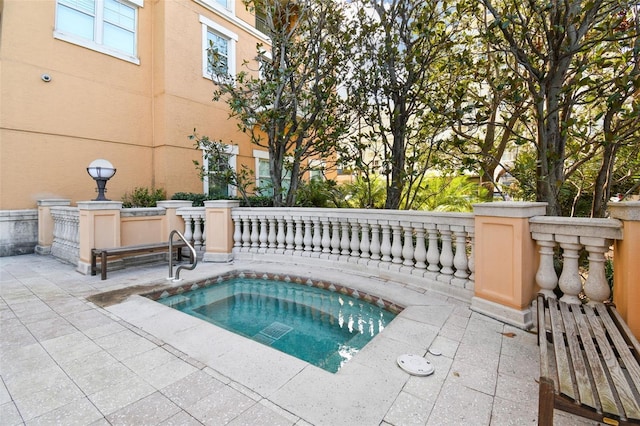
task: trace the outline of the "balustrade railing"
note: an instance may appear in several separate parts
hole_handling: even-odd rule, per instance
[[[323,259],[335,262],[343,262],[429,278],[458,288],[473,291],[474,269],[473,255],[474,219],[473,214],[378,210],[347,209],[285,208],[234,208],[231,215],[234,222],[234,252],[240,255],[244,253],[289,255]]]
[[[51,208],[51,215],[54,221],[53,234],[53,240],[51,248],[51,255],[74,264],[78,262],[80,245],[79,234],[79,211],[77,207],[55,206]]]
[[[183,234],[185,238],[194,248],[199,255],[205,250],[206,244],[205,218],[206,216],[204,207],[183,207],[176,210],[176,214],[183,218],[185,225],[184,233]]]
[[[622,239],[622,226],[620,221],[613,219],[601,219],[550,217],[535,217],[530,219],[530,228],[532,237],[537,243],[540,256],[539,266],[536,275],[536,281],[542,292],[551,297],[556,297],[554,291],[558,286],[563,294],[561,300],[575,304],[582,303],[580,297],[582,292],[590,302],[603,302],[610,298],[611,293],[606,274],[606,255],[610,250],[613,240]],[[561,270],[559,275],[556,271],[556,266]]]

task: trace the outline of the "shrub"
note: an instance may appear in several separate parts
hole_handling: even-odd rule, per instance
[[[124,208],[145,207],[156,207],[158,201],[166,200],[166,193],[164,189],[158,188],[158,189],[142,187],[135,187],[130,194],[129,192],[124,194],[121,200]]]
[[[193,202],[193,207],[200,207],[204,206],[204,201],[208,200],[207,194],[198,193],[179,192],[174,194],[171,198],[173,200],[184,200]]]

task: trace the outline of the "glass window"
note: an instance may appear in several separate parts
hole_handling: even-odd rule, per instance
[[[207,70],[209,74],[216,74],[229,74],[229,40],[211,30],[207,30],[207,42],[208,65]]]
[[[221,25],[206,17],[200,15],[200,21],[202,25],[203,63],[203,77],[211,79],[217,74],[227,74],[231,76],[235,75],[235,47],[238,40],[238,36]]]
[[[123,0],[57,0],[55,37],[61,39],[106,53],[116,52],[132,57],[136,55],[137,46],[137,8],[142,5],[142,0],[135,0],[131,2]]]

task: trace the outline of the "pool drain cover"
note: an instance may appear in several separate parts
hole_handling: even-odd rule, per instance
[[[400,368],[412,375],[421,376],[427,376],[433,374],[434,368],[426,359],[418,355],[410,354],[401,355],[397,358],[397,362]]]
[[[293,328],[286,325],[278,322],[274,322],[259,332],[260,337],[265,337],[273,341],[277,340],[281,338],[289,332],[293,330]]]

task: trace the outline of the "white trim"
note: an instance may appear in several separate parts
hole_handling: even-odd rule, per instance
[[[199,21],[202,25],[202,38],[201,42],[202,46],[202,71],[203,77],[210,80],[213,78],[208,71],[209,60],[207,50],[209,46],[208,43],[208,32],[211,30],[228,40],[227,64],[229,76],[235,76],[236,72],[236,44],[239,39],[238,35],[210,19],[199,14]]]
[[[224,144],[226,153],[230,154],[228,158],[228,162],[229,166],[232,170],[237,171],[237,157],[239,153],[239,147],[236,145],[228,145]],[[203,147],[199,147],[203,152],[203,166],[207,173],[203,178],[203,192],[208,195],[209,192],[209,184],[208,169],[209,163],[205,157]],[[237,191],[235,186],[231,185],[228,185],[228,192],[229,196],[235,196]]]
[[[53,34],[54,38],[63,41],[83,47],[104,54],[138,65],[140,65],[140,58],[138,57],[128,55],[120,51],[110,49],[105,46],[86,39],[81,38],[74,35],[59,31],[54,30]],[[136,32],[136,38],[138,35]]]
[[[238,18],[231,12],[222,8],[222,7],[210,4],[209,0],[193,0],[194,2],[199,4],[232,24],[251,34],[266,44],[271,45],[271,39],[266,35],[244,21]]]

